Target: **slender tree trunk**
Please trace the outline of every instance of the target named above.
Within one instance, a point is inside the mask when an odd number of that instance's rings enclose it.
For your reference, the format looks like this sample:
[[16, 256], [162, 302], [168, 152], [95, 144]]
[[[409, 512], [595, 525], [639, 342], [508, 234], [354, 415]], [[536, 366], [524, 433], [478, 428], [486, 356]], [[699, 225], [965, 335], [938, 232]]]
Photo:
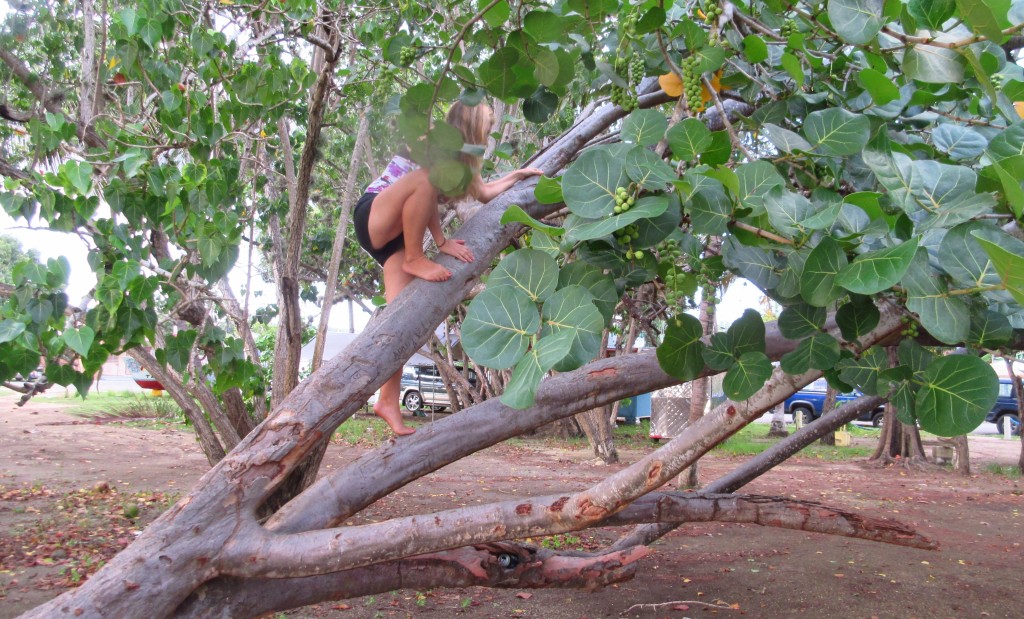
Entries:
[[184, 387], [181, 378], [158, 362], [154, 356], [144, 349], [137, 347], [129, 350], [127, 354], [137, 361], [151, 375], [160, 382], [179, 406], [193, 427], [200, 445], [210, 464], [214, 465], [224, 458], [225, 450], [203, 411]]
[[97, 85], [96, 40], [96, 25], [95, 4], [94, 0], [81, 0], [83, 24], [83, 42], [81, 56], [81, 79], [79, 95], [79, 121], [85, 129], [91, 125], [95, 112], [94, 108]]
[[[691, 384], [690, 410], [688, 420], [688, 425], [693, 425], [702, 418], [709, 399], [709, 389], [710, 379], [706, 377], [698, 377]], [[718, 290], [712, 286], [702, 290], [702, 298], [699, 311], [699, 318], [704, 336], [708, 337], [716, 331], [716, 297]], [[683, 487], [688, 488], [700, 488], [699, 461], [695, 461], [687, 470]], [[712, 237], [705, 252], [706, 257], [717, 256], [720, 252], [722, 242], [720, 237]]]
[[[1017, 416], [1019, 421], [1024, 423], [1024, 390], [1024, 382], [1020, 376], [1014, 372], [1014, 359], [1007, 356], [1003, 358], [1007, 368], [1008, 374], [1012, 382], [1013, 391], [1017, 406]], [[1024, 426], [1022, 424], [1020, 433], [1021, 441], [1021, 450], [1018, 462], [1018, 467], [1021, 473], [1024, 474]]]
[[[611, 420], [612, 412], [616, 403], [611, 404], [583, 412], [576, 415], [576, 421], [586, 436], [595, 456], [608, 464], [618, 463], [619, 458], [613, 437], [613, 426]], [[608, 344], [608, 331], [604, 330], [601, 342], [601, 356], [606, 357]]]
[[[826, 397], [823, 406], [822, 415], [829, 413], [835, 409], [837, 399], [838, 391], [830, 385], [826, 388]], [[831, 431], [822, 436], [820, 440], [821, 444], [829, 446], [835, 446], [835, 431]]]
[[790, 435], [786, 426], [785, 419], [784, 404], [780, 404], [773, 409], [771, 423], [767, 436], [775, 438], [784, 438]]
[[[318, 370], [322, 362], [329, 320], [337, 286], [350, 215], [355, 197], [354, 190], [358, 169], [365, 151], [368, 147], [366, 143], [369, 124], [365, 108], [360, 113], [360, 119], [356, 139], [342, 196], [341, 212], [337, 226], [325, 290], [324, 299], [319, 322], [311, 367], [313, 371]], [[351, 315], [351, 302], [349, 306]]]

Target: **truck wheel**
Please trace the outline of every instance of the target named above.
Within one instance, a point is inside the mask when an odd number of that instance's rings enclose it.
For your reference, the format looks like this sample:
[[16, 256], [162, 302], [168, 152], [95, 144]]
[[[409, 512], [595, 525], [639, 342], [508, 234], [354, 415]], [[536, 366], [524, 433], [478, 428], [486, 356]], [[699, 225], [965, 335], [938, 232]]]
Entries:
[[792, 412], [794, 421], [795, 423], [798, 415], [802, 417], [801, 420], [802, 425], [806, 425], [814, 421], [813, 410], [803, 406], [793, 407]]
[[881, 427], [884, 419], [884, 411], [878, 411], [873, 414], [871, 420], [872, 426], [876, 428]]
[[423, 404], [421, 395], [418, 391], [412, 390], [407, 392], [403, 399], [403, 404], [407, 410], [415, 413], [421, 409]]

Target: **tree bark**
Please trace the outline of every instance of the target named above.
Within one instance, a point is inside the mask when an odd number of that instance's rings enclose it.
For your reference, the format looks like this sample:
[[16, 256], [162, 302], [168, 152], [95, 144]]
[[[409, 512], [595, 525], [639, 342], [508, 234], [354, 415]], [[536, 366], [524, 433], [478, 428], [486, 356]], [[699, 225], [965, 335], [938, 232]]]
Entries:
[[[823, 404], [822, 413], [823, 415], [829, 413], [835, 409], [838, 393], [836, 389], [830, 385], [826, 389], [826, 396]], [[833, 431], [823, 435], [820, 440], [821, 444], [829, 446], [835, 446], [835, 432]]]
[[784, 404], [781, 404], [773, 409], [771, 422], [767, 436], [775, 438], [784, 438], [790, 435], [786, 427], [785, 419]]

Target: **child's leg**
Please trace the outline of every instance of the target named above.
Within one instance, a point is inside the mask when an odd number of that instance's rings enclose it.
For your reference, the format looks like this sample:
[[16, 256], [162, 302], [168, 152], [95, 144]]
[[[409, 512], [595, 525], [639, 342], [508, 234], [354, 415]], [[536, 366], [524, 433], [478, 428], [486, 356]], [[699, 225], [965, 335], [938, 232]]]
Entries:
[[374, 200], [368, 223], [369, 234], [374, 247], [380, 247], [404, 232], [405, 239], [405, 258], [401, 268], [408, 274], [430, 281], [444, 281], [451, 276], [450, 271], [426, 258], [422, 250], [424, 234], [432, 218], [437, 218], [437, 190], [430, 184], [428, 171], [420, 169], [407, 174], [379, 194]]
[[[402, 416], [399, 402], [401, 373], [401, 368], [382, 385], [379, 398], [373, 407], [375, 414], [382, 418], [397, 435], [405, 435], [414, 433], [415, 429], [405, 425]], [[398, 294], [414, 278], [402, 269], [404, 257], [404, 251], [399, 251], [391, 256], [385, 263], [383, 267], [384, 274], [385, 298], [390, 303]]]

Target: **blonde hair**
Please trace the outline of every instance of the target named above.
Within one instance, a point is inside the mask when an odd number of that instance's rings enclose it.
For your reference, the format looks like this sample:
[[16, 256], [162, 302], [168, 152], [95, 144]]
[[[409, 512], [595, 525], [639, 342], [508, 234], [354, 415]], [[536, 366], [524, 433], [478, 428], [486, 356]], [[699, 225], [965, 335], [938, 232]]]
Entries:
[[[461, 132], [464, 143], [468, 145], [485, 145], [489, 136], [493, 117], [493, 112], [490, 106], [485, 103], [480, 103], [474, 106], [469, 106], [457, 101], [449, 110], [446, 121]], [[467, 153], [460, 153], [459, 157], [460, 161], [470, 167], [475, 175], [479, 175], [482, 164], [482, 157]]]

